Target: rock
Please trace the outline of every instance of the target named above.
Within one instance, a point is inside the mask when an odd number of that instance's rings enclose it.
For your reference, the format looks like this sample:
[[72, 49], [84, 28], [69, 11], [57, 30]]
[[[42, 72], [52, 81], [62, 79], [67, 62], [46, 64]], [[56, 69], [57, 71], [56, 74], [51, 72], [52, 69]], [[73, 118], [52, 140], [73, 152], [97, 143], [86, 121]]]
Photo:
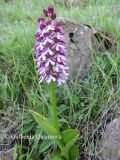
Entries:
[[105, 130], [102, 135], [102, 138], [101, 143], [99, 149], [100, 147], [100, 152], [101, 152], [100, 154], [101, 160], [120, 160], [120, 118], [117, 118], [115, 119], [110, 123], [107, 125]]
[[78, 79], [82, 79], [86, 74], [89, 70], [91, 65], [91, 59], [90, 48], [92, 47], [91, 42], [92, 36], [92, 32], [90, 28], [84, 25], [81, 25], [73, 22], [67, 21], [63, 21], [63, 26], [62, 26], [65, 32], [65, 38], [67, 50], [68, 61], [69, 69], [69, 74], [73, 79], [77, 79], [76, 78], [79, 77]]
[[66, 6], [72, 6], [70, 5], [75, 6], [83, 6], [85, 4], [86, 0], [54, 0], [54, 3], [60, 4], [64, 4]]
[[[0, 160], [13, 160], [14, 158], [13, 159], [14, 152], [14, 148], [12, 148], [8, 150], [4, 153], [1, 151], [0, 154]], [[16, 152], [16, 156], [17, 158], [17, 154]]]
[[92, 28], [88, 25], [78, 24], [80, 23], [73, 22], [69, 20], [62, 19], [63, 24], [62, 27], [64, 29], [65, 33], [65, 39], [67, 51], [68, 61], [69, 68], [69, 72], [70, 78], [71, 78], [77, 82], [80, 82], [83, 77], [87, 75], [87, 73], [89, 73], [91, 65], [92, 65], [92, 58], [91, 60], [92, 54], [91, 54], [93, 50], [93, 49], [97, 52], [103, 52], [107, 50], [108, 52], [111, 48], [112, 51], [114, 47], [115, 49], [115, 41], [113, 37], [111, 35], [110, 39], [106, 32], [106, 36], [102, 31], [102, 33]]

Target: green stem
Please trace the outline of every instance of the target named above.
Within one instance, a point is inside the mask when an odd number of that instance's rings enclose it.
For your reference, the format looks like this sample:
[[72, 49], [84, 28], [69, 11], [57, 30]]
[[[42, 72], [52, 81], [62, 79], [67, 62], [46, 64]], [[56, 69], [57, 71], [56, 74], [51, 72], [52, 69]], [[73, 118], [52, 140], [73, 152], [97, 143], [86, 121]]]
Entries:
[[55, 86], [55, 85], [53, 81], [51, 81], [50, 88], [50, 95], [52, 107], [52, 113], [54, 124], [54, 125], [58, 130], [59, 132], [59, 126], [58, 122], [57, 113], [56, 100]]

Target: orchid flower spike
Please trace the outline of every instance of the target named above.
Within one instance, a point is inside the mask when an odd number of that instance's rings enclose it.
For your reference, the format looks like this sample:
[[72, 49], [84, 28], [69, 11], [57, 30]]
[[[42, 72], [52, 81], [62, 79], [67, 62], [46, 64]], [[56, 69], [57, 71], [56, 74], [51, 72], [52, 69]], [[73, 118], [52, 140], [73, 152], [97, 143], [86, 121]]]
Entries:
[[62, 28], [61, 27], [61, 22], [54, 22], [52, 21], [56, 19], [56, 13], [55, 13], [53, 8], [52, 7], [48, 7], [48, 9], [43, 10], [44, 16], [45, 14], [46, 19], [42, 18], [39, 18], [38, 21], [38, 29], [35, 35], [36, 39], [35, 50], [35, 60], [37, 64], [38, 73], [39, 77], [39, 81], [40, 83], [45, 82], [49, 84], [52, 81], [56, 82], [59, 85], [66, 82], [68, 75], [68, 69], [66, 55], [66, 50], [64, 38], [64, 32]]

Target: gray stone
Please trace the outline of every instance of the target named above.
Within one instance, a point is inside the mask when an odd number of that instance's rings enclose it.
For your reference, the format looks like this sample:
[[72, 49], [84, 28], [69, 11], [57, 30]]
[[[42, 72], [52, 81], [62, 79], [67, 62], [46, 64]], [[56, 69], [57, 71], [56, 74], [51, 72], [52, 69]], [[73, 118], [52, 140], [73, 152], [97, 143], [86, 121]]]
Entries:
[[120, 160], [120, 118], [117, 118], [115, 119], [110, 123], [107, 125], [105, 131], [103, 133], [101, 142], [100, 147], [100, 152], [101, 152], [100, 154], [101, 160]]
[[91, 65], [91, 53], [90, 49], [92, 48], [91, 42], [92, 36], [92, 32], [90, 28], [84, 25], [76, 24], [78, 23], [73, 22], [66, 20], [68, 21], [64, 20], [66, 21], [63, 21], [63, 26], [62, 26], [65, 32], [65, 38], [67, 51], [68, 61], [69, 69], [69, 73], [70, 77], [75, 80], [77, 78], [78, 80], [83, 78], [89, 70]]
[[[97, 52], [103, 52], [107, 49], [108, 51], [110, 48], [114, 48], [115, 43], [113, 37], [111, 38], [107, 37], [104, 33], [97, 31], [89, 26], [90, 25], [85, 25], [74, 22], [69, 20], [63, 19], [62, 20], [63, 23], [62, 28], [64, 29], [65, 33], [65, 39], [67, 51], [69, 70], [69, 74], [71, 78], [77, 82], [79, 82], [89, 73], [91, 65], [92, 65], [92, 55], [93, 49]], [[101, 40], [101, 42], [99, 42], [99, 37]], [[114, 43], [112, 43], [113, 41]]]

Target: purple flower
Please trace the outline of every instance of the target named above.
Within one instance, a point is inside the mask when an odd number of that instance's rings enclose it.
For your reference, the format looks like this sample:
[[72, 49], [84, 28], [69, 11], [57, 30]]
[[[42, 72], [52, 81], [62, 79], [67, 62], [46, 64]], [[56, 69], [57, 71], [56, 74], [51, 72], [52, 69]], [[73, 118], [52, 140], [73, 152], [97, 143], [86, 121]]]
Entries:
[[36, 40], [35, 49], [35, 60], [37, 64], [38, 73], [40, 82], [45, 82], [49, 83], [52, 81], [56, 82], [59, 86], [60, 85], [65, 82], [66, 82], [68, 75], [68, 69], [66, 57], [66, 49], [64, 39], [64, 32], [62, 28], [61, 27], [61, 22], [59, 22], [53, 23], [53, 21], [56, 17], [56, 13], [54, 13], [54, 9], [51, 7], [49, 7], [49, 8], [43, 11], [46, 17], [48, 17], [48, 19], [39, 18], [38, 21], [38, 29], [35, 35], [37, 42]]
[[48, 7], [48, 8], [43, 10], [44, 15], [47, 17], [48, 17], [53, 20], [56, 19], [56, 13], [54, 11], [53, 7]]
[[52, 16], [50, 18], [54, 20], [55, 18], [56, 20], [56, 14], [54, 13], [50, 15]]

